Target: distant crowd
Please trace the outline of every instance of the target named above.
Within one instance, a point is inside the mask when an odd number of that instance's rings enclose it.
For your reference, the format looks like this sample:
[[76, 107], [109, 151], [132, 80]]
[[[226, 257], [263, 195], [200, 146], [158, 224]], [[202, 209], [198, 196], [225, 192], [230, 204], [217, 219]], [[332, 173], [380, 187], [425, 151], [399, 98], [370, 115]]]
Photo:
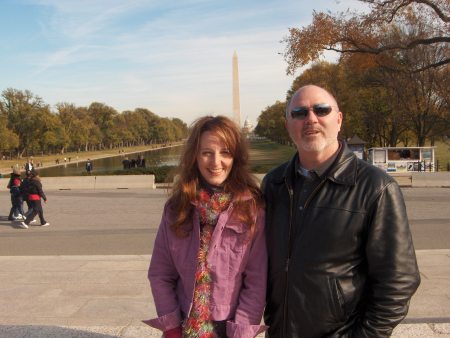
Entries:
[[131, 159], [131, 160], [127, 157], [122, 161], [123, 167], [123, 169], [142, 168], [145, 168], [146, 166], [145, 158], [143, 156], [139, 155], [138, 155], [137, 159]]

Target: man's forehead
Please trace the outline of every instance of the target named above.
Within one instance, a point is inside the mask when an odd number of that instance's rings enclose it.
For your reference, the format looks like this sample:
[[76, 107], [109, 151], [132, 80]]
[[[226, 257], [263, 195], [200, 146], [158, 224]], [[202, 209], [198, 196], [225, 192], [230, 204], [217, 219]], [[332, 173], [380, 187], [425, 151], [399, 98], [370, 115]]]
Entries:
[[334, 104], [334, 100], [328, 92], [320, 88], [313, 87], [315, 88], [305, 88], [295, 93], [292, 102], [299, 103], [305, 102], [310, 104], [321, 103], [327, 103]]

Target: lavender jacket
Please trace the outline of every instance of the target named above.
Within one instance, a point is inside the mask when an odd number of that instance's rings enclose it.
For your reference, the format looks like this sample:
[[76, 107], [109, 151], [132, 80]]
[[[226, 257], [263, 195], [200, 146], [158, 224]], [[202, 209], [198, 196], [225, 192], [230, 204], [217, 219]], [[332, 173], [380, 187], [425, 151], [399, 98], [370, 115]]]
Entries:
[[[267, 269], [267, 256], [264, 227], [264, 210], [258, 210], [256, 222], [256, 233], [252, 240], [248, 241], [244, 226], [239, 220], [232, 218], [233, 202], [229, 208], [221, 213], [213, 233], [207, 259], [213, 283], [211, 298], [211, 308], [213, 320], [218, 321], [227, 320], [226, 329], [228, 337], [251, 338], [264, 331], [267, 327], [260, 324], [265, 304]], [[196, 209], [192, 216], [193, 228], [188, 237], [180, 238], [169, 228], [176, 215], [172, 215], [166, 202], [161, 222], [156, 238], [148, 275], [157, 312], [159, 317], [144, 321], [148, 325], [164, 331], [180, 326], [182, 321], [188, 314], [192, 305], [197, 265], [197, 257], [200, 241], [200, 232], [199, 215]]]

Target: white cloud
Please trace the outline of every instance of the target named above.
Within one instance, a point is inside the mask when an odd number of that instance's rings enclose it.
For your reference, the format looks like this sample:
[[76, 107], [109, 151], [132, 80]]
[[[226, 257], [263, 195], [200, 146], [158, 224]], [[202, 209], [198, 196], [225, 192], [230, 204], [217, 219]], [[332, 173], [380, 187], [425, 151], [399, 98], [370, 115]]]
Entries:
[[294, 77], [285, 76], [286, 64], [278, 53], [283, 52], [284, 46], [279, 41], [288, 34], [288, 27], [299, 26], [309, 23], [313, 6], [335, 9], [337, 4], [330, 0], [318, 0], [314, 2], [289, 0], [272, 2], [240, 1], [219, 2], [204, 0], [177, 1], [121, 0], [26, 0], [43, 8], [45, 15], [35, 17], [40, 23], [43, 49], [37, 49], [20, 58], [29, 61], [32, 68], [31, 74], [23, 78], [24, 89], [29, 89], [51, 104], [63, 101], [86, 105], [94, 101], [104, 102], [120, 111], [143, 106], [162, 116], [177, 117], [189, 122], [204, 113], [231, 114], [231, 62], [233, 51], [237, 51], [239, 60], [242, 121], [248, 115], [254, 123], [262, 109], [278, 100], [283, 101]]

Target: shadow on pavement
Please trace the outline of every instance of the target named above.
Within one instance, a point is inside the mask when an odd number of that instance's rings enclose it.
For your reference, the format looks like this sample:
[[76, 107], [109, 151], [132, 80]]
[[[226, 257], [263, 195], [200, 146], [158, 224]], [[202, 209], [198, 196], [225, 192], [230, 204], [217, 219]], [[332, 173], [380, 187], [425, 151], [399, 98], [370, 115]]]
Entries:
[[19, 220], [15, 221], [12, 221], [8, 220], [8, 216], [0, 216], [0, 226], [4, 226], [7, 227], [20, 229], [20, 228], [17, 224], [22, 221]]

